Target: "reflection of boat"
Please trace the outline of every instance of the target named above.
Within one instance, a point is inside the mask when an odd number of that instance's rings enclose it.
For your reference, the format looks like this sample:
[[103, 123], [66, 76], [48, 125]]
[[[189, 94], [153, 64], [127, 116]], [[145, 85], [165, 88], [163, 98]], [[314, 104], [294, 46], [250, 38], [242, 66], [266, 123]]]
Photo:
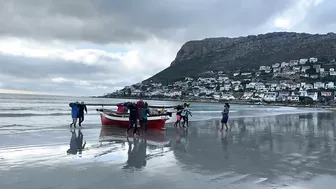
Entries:
[[[100, 114], [102, 126], [111, 126], [128, 127], [129, 125], [129, 115], [130, 114], [121, 112], [115, 111], [109, 109], [101, 108], [102, 109], [97, 109], [97, 110]], [[151, 129], [158, 130], [165, 130], [164, 126], [166, 121], [172, 116], [172, 113], [164, 109], [167, 108], [173, 108], [174, 106], [169, 107], [165, 106], [148, 106], [153, 109], [152, 114], [148, 116], [148, 129], [151, 130]], [[100, 105], [104, 106], [103, 104]]]
[[[125, 134], [125, 130], [119, 128], [113, 127], [101, 127], [101, 130], [99, 140], [101, 142], [106, 142], [115, 141], [124, 142], [128, 142], [126, 137]], [[145, 139], [147, 140], [147, 144], [149, 145], [158, 146], [162, 146], [168, 144], [169, 142], [170, 141], [166, 140], [164, 133], [159, 131], [150, 131], [144, 136], [139, 138]], [[133, 141], [133, 137], [129, 138], [130, 141]]]

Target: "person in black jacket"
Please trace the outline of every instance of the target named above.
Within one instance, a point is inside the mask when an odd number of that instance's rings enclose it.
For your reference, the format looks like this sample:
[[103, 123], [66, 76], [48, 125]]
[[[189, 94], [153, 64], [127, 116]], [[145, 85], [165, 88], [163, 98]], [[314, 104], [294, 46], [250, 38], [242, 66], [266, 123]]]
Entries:
[[138, 109], [135, 103], [130, 102], [126, 104], [126, 105], [130, 112], [129, 115], [129, 126], [127, 130], [126, 134], [128, 134], [129, 130], [133, 128], [134, 126], [133, 135], [135, 135], [137, 131], [137, 121]]
[[84, 111], [85, 111], [87, 115], [87, 108], [85, 104], [83, 103], [85, 102], [81, 102], [81, 104], [79, 106], [79, 125], [81, 128], [81, 124], [84, 120]]

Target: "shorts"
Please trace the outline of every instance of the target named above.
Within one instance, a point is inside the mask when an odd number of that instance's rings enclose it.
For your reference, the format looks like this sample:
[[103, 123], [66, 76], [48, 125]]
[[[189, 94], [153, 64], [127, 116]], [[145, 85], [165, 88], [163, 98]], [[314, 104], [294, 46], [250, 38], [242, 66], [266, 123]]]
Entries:
[[221, 122], [222, 123], [227, 123], [228, 121], [228, 117], [222, 117]]
[[180, 121], [181, 119], [181, 115], [176, 115], [177, 120]]

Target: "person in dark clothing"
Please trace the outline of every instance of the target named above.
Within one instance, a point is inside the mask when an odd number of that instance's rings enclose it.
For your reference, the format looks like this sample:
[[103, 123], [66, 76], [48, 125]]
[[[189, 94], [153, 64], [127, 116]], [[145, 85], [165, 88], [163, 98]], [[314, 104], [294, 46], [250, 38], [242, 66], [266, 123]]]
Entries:
[[228, 129], [228, 128], [227, 124], [229, 116], [229, 111], [230, 105], [227, 103], [225, 103], [224, 108], [222, 112], [222, 116], [221, 123], [222, 123], [221, 132], [223, 129], [225, 124], [226, 129], [224, 130], [227, 131]]
[[81, 104], [79, 106], [79, 114], [78, 112], [79, 118], [79, 125], [81, 128], [81, 124], [84, 120], [84, 111], [85, 111], [87, 115], [87, 108], [85, 104], [83, 103], [85, 102], [81, 102]]
[[138, 109], [135, 103], [127, 103], [127, 107], [129, 110], [130, 111], [129, 116], [129, 126], [127, 130], [126, 134], [128, 134], [129, 130], [133, 128], [134, 126], [133, 135], [135, 135], [137, 131], [137, 123]]

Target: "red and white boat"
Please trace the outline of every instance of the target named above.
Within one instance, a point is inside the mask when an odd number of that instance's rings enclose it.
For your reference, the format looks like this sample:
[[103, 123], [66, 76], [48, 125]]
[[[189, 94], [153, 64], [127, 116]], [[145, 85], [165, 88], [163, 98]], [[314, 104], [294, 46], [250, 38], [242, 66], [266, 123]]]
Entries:
[[[121, 127], [128, 128], [129, 126], [129, 114], [111, 110], [110, 109], [100, 108], [102, 109], [97, 109], [97, 110], [100, 114], [102, 126]], [[146, 127], [150, 130], [164, 130], [165, 128], [165, 123], [172, 115], [172, 113], [165, 110], [165, 108], [172, 108], [174, 107], [160, 106], [148, 106], [151, 108], [161, 109], [162, 110], [157, 112], [159, 113], [153, 114], [148, 116], [147, 121], [148, 119], [148, 127]]]

